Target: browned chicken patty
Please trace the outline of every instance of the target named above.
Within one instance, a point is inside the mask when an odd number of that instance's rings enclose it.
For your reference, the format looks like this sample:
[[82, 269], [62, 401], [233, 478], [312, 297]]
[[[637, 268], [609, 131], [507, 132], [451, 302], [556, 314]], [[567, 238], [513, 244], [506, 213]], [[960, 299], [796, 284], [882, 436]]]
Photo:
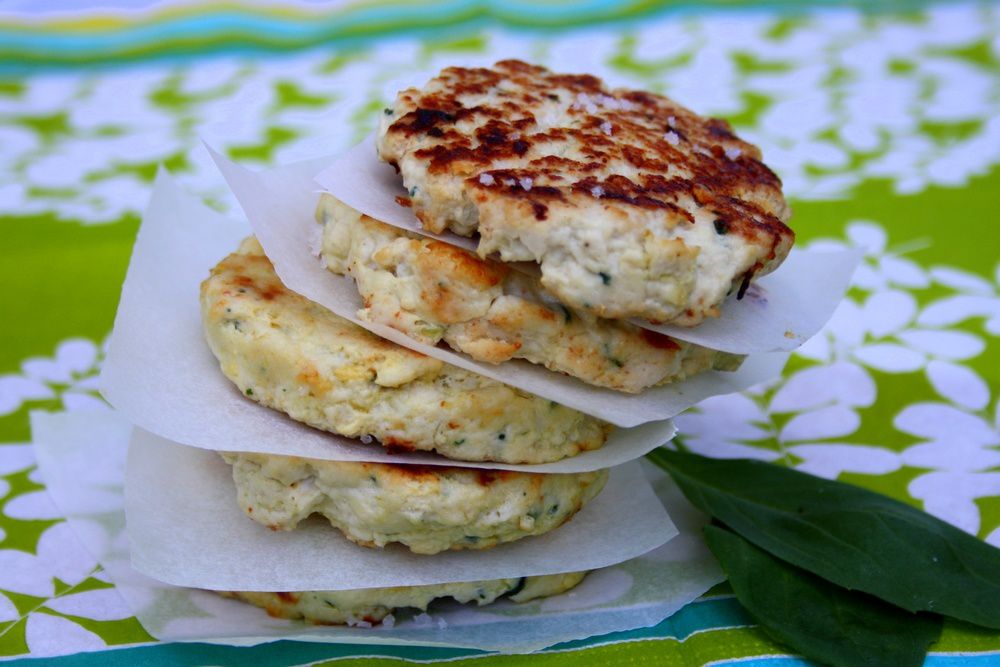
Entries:
[[753, 278], [770, 272], [785, 259], [795, 236], [785, 223], [790, 215], [778, 177], [762, 163], [760, 149], [739, 139], [725, 121], [701, 117], [664, 96], [642, 91], [606, 88], [598, 77], [557, 73], [511, 59], [489, 68], [447, 68], [422, 89], [404, 89], [382, 116], [377, 143], [380, 158], [396, 166], [410, 195], [408, 203], [428, 230], [439, 233], [447, 229], [466, 237], [479, 233], [478, 252], [482, 257], [497, 252], [503, 261], [536, 261], [542, 269], [542, 285], [565, 305], [605, 318], [643, 317], [652, 321], [691, 325], [718, 314], [718, 307], [732, 289], [744, 290]]

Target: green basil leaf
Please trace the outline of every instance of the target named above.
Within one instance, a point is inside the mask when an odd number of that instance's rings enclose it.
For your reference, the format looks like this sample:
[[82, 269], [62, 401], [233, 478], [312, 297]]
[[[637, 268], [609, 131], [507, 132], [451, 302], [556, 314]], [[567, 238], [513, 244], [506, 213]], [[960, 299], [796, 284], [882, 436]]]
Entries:
[[1000, 550], [908, 505], [859, 487], [823, 479], [764, 462], [738, 459], [720, 460], [660, 448], [649, 457], [672, 475], [688, 500], [749, 541], [776, 556], [840, 586], [869, 593], [909, 611], [929, 611], [1000, 630]]
[[842, 588], [772, 556], [726, 528], [709, 524], [705, 529], [706, 542], [721, 564], [739, 601], [769, 635], [813, 660], [837, 666], [854, 667], [858, 666], [917, 667], [923, 664], [928, 647], [941, 634], [942, 618], [934, 614], [910, 613], [867, 594]]

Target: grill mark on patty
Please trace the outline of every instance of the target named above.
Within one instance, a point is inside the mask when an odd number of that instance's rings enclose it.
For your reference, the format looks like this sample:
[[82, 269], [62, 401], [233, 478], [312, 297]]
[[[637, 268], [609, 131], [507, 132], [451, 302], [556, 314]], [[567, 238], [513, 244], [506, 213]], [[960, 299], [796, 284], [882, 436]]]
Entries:
[[[729, 222], [727, 232], [770, 245], [772, 256], [781, 242], [795, 237], [784, 223], [788, 212], [781, 195], [781, 180], [761, 161], [759, 149], [739, 139], [724, 119], [700, 117], [666, 97], [643, 91], [605, 89], [600, 79], [590, 75], [560, 74], [516, 60], [503, 60], [491, 68], [446, 68], [436, 81], [443, 84], [428, 92], [406, 90], [401, 97], [415, 108], [388, 126], [388, 134], [430, 138], [412, 155], [427, 164], [429, 173], [465, 175], [467, 186], [484, 197], [527, 199], [537, 220], [547, 219], [552, 199], [570, 206], [590, 200], [608, 200], [611, 205], [660, 211], [693, 223], [692, 209], [707, 206]], [[498, 166], [533, 182], [531, 189], [479, 181], [480, 174], [498, 175]], [[536, 120], [545, 106], [571, 118], [550, 126]], [[478, 102], [482, 96], [501, 97], [502, 103], [486, 106]], [[559, 148], [569, 145], [576, 149], [576, 156], [563, 155]], [[613, 173], [600, 181], [593, 176], [604, 168]], [[631, 178], [620, 175], [623, 170], [641, 172]], [[608, 122], [613, 129], [611, 137], [605, 131]]]

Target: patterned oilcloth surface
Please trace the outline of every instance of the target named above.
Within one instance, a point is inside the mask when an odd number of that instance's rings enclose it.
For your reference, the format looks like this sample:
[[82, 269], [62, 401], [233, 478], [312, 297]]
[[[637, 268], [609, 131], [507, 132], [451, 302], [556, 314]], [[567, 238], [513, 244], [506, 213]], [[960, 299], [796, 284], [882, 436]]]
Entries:
[[[756, 657], [742, 664], [800, 664], [760, 633], [723, 585], [655, 628], [579, 642], [533, 657], [483, 658], [470, 651], [281, 643], [255, 648], [157, 644], [146, 634], [51, 502], [33, 464], [28, 411], [102, 408], [94, 386], [136, 229], [158, 165], [164, 164], [192, 190], [223, 211], [239, 214], [201, 143], [203, 139], [242, 162], [264, 166], [346, 148], [369, 131], [395, 91], [444, 66], [520, 57], [560, 70], [593, 72], [613, 82], [665, 93], [700, 112], [728, 118], [743, 137], [760, 145], [792, 201], [798, 242], [810, 246], [863, 246], [867, 253], [848, 296], [824, 331], [794, 355], [781, 380], [748, 392], [712, 399], [676, 420], [687, 447], [710, 456], [751, 456], [867, 487], [900, 498], [1000, 547], [1000, 242], [992, 226], [1000, 208], [1000, 6], [981, 3], [924, 4], [862, 12], [847, 5], [735, 7], [731, 2], [706, 7], [537, 2], [513, 12], [487, 4], [453, 3], [423, 10], [379, 4], [377, 16], [318, 5], [270, 6], [268, 11], [215, 13], [212, 7], [139, 13], [0, 14], [0, 265], [3, 311], [0, 339], [0, 550], [0, 656], [59, 656], [67, 664], [154, 662], [291, 664], [372, 656], [395, 659], [615, 663], [627, 661], [689, 665]], [[950, 622], [928, 664], [993, 664], [1000, 659], [1000, 635]]]

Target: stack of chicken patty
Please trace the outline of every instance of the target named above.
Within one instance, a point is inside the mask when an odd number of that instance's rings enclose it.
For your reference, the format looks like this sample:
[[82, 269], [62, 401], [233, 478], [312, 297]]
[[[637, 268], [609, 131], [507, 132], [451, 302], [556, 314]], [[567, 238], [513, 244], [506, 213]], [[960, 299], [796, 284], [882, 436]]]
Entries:
[[[666, 98], [646, 92], [607, 89], [592, 75], [560, 75], [518, 61], [501, 61], [491, 68], [448, 68], [421, 89], [405, 89], [382, 115], [377, 140], [379, 157], [396, 167], [409, 196], [399, 204], [411, 207], [426, 231], [477, 238], [477, 252], [381, 223], [324, 193], [318, 204], [323, 259], [331, 271], [353, 277], [364, 303], [359, 319], [392, 327], [420, 342], [443, 345], [493, 365], [520, 358], [594, 386], [635, 394], [709, 370], [736, 370], [743, 358], [671, 338], [641, 326], [643, 321], [693, 326], [718, 313], [724, 298], [780, 265], [794, 241], [778, 178], [761, 162], [759, 149], [737, 138], [724, 121], [702, 118]], [[612, 427], [593, 417], [389, 342], [283, 287], [257, 240], [250, 238], [216, 266], [202, 286], [201, 303], [206, 337], [225, 374], [247, 397], [313, 427], [399, 451], [432, 451], [454, 461], [524, 464], [552, 462], [602, 447]], [[226, 453], [237, 486], [237, 501], [249, 518], [275, 530], [288, 530], [315, 513], [363, 549], [398, 543], [420, 555], [462, 549], [479, 550], [556, 530], [602, 490], [609, 471], [557, 474], [461, 467], [325, 461], [252, 453]], [[279, 616], [331, 623], [378, 622], [398, 607], [421, 608], [439, 596], [485, 604], [505, 595], [518, 602], [564, 591], [578, 584], [584, 572], [428, 586], [292, 593], [229, 593]]]

